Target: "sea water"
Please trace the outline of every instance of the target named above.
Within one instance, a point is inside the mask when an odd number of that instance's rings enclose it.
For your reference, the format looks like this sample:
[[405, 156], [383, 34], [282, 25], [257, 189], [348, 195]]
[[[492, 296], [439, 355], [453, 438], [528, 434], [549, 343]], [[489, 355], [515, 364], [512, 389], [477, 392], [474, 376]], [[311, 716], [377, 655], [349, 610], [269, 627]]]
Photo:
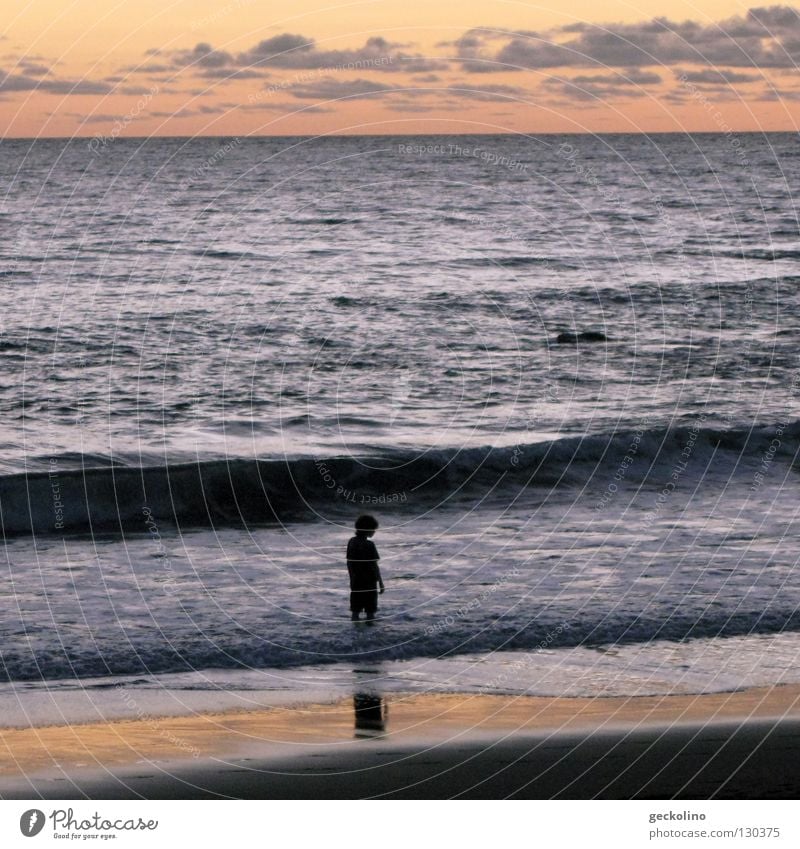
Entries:
[[[5, 694], [104, 687], [308, 694], [351, 687], [365, 667], [388, 687], [595, 695], [703, 691], [794, 681], [800, 625], [797, 527], [800, 370], [800, 232], [793, 194], [800, 166], [794, 134], [528, 136], [118, 140], [101, 151], [80, 140], [0, 141], [0, 286], [3, 308], [0, 342], [0, 499], [5, 537], [0, 642]], [[349, 623], [344, 547], [359, 512], [374, 512], [387, 592], [381, 599], [381, 622], [372, 628]]]

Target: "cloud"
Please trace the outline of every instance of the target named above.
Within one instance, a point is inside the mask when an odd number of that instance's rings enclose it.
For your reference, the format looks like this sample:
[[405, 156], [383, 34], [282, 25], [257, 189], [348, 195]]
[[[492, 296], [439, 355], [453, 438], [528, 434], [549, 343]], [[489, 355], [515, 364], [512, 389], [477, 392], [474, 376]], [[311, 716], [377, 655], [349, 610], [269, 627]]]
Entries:
[[171, 111], [165, 110], [149, 112], [149, 117], [168, 118], [181, 118], [192, 117], [202, 115], [209, 115], [222, 114], [230, 110], [221, 104], [213, 105], [206, 105], [202, 104], [195, 108], [185, 107], [181, 107]]
[[681, 81], [693, 83], [699, 85], [711, 85], [718, 86], [725, 84], [745, 83], [763, 80], [762, 74], [748, 74], [739, 72], [714, 69], [706, 69], [699, 71], [691, 71], [678, 69], [674, 73]]
[[793, 67], [800, 61], [800, 15], [793, 9], [784, 5], [750, 9], [745, 16], [736, 16], [716, 23], [702, 24], [694, 21], [674, 22], [662, 17], [630, 24], [611, 23], [604, 25], [585, 23], [572, 24], [542, 33], [525, 31], [505, 32], [481, 28], [471, 30], [454, 43], [456, 55], [465, 71], [474, 73], [567, 67], [643, 67], [659, 65], [692, 64], [738, 67], [780, 68]]
[[331, 77], [326, 77], [317, 82], [294, 86], [287, 92], [298, 99], [323, 100], [361, 99], [395, 95], [408, 99], [428, 98], [445, 95], [462, 99], [488, 101], [518, 99], [529, 95], [528, 91], [522, 88], [506, 85], [492, 85], [478, 86], [470, 84], [451, 84], [439, 87], [415, 87], [392, 85], [362, 78], [351, 80], [341, 80]]
[[580, 84], [600, 84], [617, 86], [634, 85], [650, 85], [662, 82], [662, 78], [657, 74], [653, 72], [644, 72], [635, 68], [627, 70], [625, 73], [617, 73], [586, 75], [581, 75], [571, 78], [571, 81]]
[[[393, 88], [389, 94], [395, 95], [387, 105], [399, 111], [413, 111], [410, 107], [415, 101], [428, 100], [429, 105], [419, 106], [419, 111], [434, 111], [438, 109], [464, 109], [464, 100], [492, 102], [502, 101], [507, 102], [531, 98], [531, 93], [523, 88], [501, 85], [478, 86], [467, 84], [452, 84], [435, 88]], [[398, 101], [396, 97], [407, 98]], [[407, 104], [407, 108], [403, 108], [403, 103]]]
[[576, 84], [568, 80], [552, 79], [543, 84], [547, 91], [569, 99], [588, 101], [593, 100], [609, 101], [622, 98], [631, 98], [647, 96], [648, 92], [640, 88], [587, 85]]
[[222, 81], [231, 81], [243, 79], [263, 79], [268, 75], [263, 72], [247, 68], [234, 68], [226, 66], [224, 67], [214, 67], [204, 68], [200, 75], [206, 79], [216, 79]]
[[516, 99], [529, 96], [529, 92], [523, 88], [506, 85], [490, 85], [478, 86], [466, 84], [453, 84], [446, 87], [446, 92], [468, 99], [490, 101]]
[[462, 108], [461, 104], [455, 103], [436, 104], [436, 105], [431, 104], [419, 103], [411, 101], [402, 101], [387, 104], [388, 109], [395, 112], [420, 114], [434, 112], [440, 112], [455, 111]]
[[302, 99], [325, 100], [356, 99], [369, 98], [382, 95], [388, 92], [397, 91], [397, 87], [366, 79], [360, 78], [352, 80], [338, 80], [327, 76], [317, 82], [297, 85], [292, 88], [290, 93], [294, 97]]
[[190, 50], [178, 51], [171, 56], [175, 69], [190, 69], [202, 76], [224, 76], [223, 69], [240, 72], [245, 71], [255, 77], [259, 69], [306, 70], [359, 70], [370, 69], [383, 72], [425, 73], [446, 70], [449, 66], [448, 61], [405, 51], [406, 45], [389, 41], [379, 36], [369, 38], [362, 47], [347, 49], [321, 49], [313, 38], [297, 34], [284, 33], [262, 41], [245, 51], [234, 54], [225, 50], [218, 50], [203, 41]]
[[285, 33], [263, 40], [246, 52], [240, 54], [239, 61], [249, 66], [265, 66], [281, 68], [316, 68], [325, 66], [320, 52], [315, 50], [315, 40], [299, 35]]
[[152, 97], [156, 92], [167, 93], [156, 87], [148, 87], [137, 85], [131, 85], [129, 86], [115, 86], [113, 89], [114, 93], [119, 94], [123, 94], [133, 96], [149, 95]]
[[36, 77], [45, 76], [51, 73], [51, 68], [46, 65], [25, 61], [21, 61], [15, 70], [18, 70], [21, 74]]
[[395, 72], [422, 73], [444, 70], [449, 66], [446, 61], [406, 52], [402, 49], [408, 45], [389, 41], [379, 36], [370, 37], [360, 48], [331, 50], [319, 48], [314, 39], [304, 36], [285, 33], [261, 42], [237, 57], [238, 64], [250, 67], [263, 67], [302, 70], [325, 69], [359, 69], [370, 67], [377, 70]]
[[97, 113], [89, 115], [85, 115], [80, 113], [65, 112], [67, 113], [49, 112], [48, 115], [53, 116], [71, 117], [78, 120], [83, 124], [108, 123], [114, 123], [118, 121], [121, 116], [103, 113]]
[[174, 66], [160, 63], [146, 63], [141, 65], [131, 66], [126, 66], [120, 69], [121, 72], [132, 73], [172, 73], [176, 70]]
[[112, 91], [113, 87], [107, 83], [88, 80], [72, 80], [42, 79], [22, 74], [11, 74], [0, 70], [0, 93], [40, 91], [55, 94], [95, 95], [100, 94], [106, 94]]
[[583, 74], [568, 78], [555, 76], [542, 82], [542, 88], [570, 99], [587, 100], [601, 99], [606, 100], [645, 96], [649, 93], [642, 86], [659, 85], [663, 79], [655, 72], [632, 68], [622, 72], [616, 72], [592, 74]]
[[238, 107], [244, 111], [273, 111], [293, 115], [291, 116], [301, 115], [308, 113], [314, 114], [321, 113], [327, 113], [335, 111], [331, 108], [319, 105], [301, 105], [296, 103], [286, 102], [269, 102], [265, 103], [252, 103]]
[[197, 44], [192, 50], [178, 51], [173, 58], [173, 63], [176, 68], [193, 67], [201, 69], [230, 67], [234, 66], [234, 58], [232, 54], [226, 51], [215, 50], [210, 44], [203, 42]]
[[779, 102], [788, 100], [791, 101], [800, 101], [800, 90], [786, 89], [781, 89], [770, 85], [755, 98], [764, 101], [774, 101]]
[[9, 75], [17, 77], [42, 77], [54, 74], [53, 69], [58, 63], [56, 61], [42, 55], [25, 52], [21, 53], [17, 51], [3, 54], [0, 58], [3, 64], [11, 67], [9, 72], [0, 72], [0, 80]]
[[[535, 32], [521, 31], [509, 32], [480, 27], [468, 31], [458, 39], [452, 42], [441, 42], [438, 46], [455, 48], [455, 57], [460, 61], [462, 69], [470, 73], [492, 73], [502, 71], [514, 71], [521, 70], [522, 66], [505, 67], [501, 65], [498, 56], [509, 42], [516, 42], [517, 37], [526, 37], [543, 41], [544, 37]], [[554, 58], [561, 54], [554, 53]], [[550, 65], [541, 65], [542, 68]], [[554, 52], [558, 49], [553, 47]]]
[[798, 19], [798, 11], [792, 7], [782, 6], [770, 6], [772, 7], [753, 8], [748, 11], [748, 19], [759, 23], [766, 28], [789, 28], [797, 25]]

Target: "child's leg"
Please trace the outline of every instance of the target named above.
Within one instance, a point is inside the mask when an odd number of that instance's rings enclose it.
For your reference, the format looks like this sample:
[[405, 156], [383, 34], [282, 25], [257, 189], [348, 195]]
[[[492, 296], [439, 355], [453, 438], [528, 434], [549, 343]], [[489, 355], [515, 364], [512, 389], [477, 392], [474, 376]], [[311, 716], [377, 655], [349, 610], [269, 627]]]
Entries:
[[350, 595], [350, 599], [351, 619], [354, 621], [358, 621], [360, 612], [363, 607], [363, 602], [361, 598], [361, 593], [357, 591], [352, 591]]

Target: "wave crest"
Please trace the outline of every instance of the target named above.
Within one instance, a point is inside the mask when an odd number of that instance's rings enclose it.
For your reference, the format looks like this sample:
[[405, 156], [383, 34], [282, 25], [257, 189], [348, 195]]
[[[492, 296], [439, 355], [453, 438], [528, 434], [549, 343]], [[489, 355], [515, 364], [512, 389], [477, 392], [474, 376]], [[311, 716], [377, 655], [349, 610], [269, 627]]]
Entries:
[[695, 425], [674, 428], [634, 429], [515, 446], [413, 451], [400, 449], [374, 457], [335, 457], [322, 459], [220, 460], [152, 467], [61, 468], [66, 459], [51, 458], [49, 471], [0, 476], [0, 511], [5, 535], [61, 533], [94, 529], [147, 531], [149, 521], [165, 522], [183, 527], [203, 527], [242, 522], [282, 522], [317, 518], [322, 507], [387, 506], [446, 506], [465, 497], [484, 497], [489, 493], [514, 495], [529, 487], [603, 486], [612, 481], [658, 483], [680, 469], [680, 475], [699, 482], [749, 473], [751, 479], [774, 468], [792, 469], [800, 446], [800, 421], [763, 427], [722, 430]]

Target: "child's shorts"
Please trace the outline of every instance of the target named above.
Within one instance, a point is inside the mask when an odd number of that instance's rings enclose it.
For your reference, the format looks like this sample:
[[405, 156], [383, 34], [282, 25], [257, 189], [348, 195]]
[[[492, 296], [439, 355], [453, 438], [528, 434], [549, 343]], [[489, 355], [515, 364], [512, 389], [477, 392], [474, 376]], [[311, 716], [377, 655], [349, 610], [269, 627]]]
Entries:
[[353, 614], [357, 614], [364, 610], [367, 615], [374, 614], [378, 608], [378, 592], [376, 588], [375, 590], [365, 590], [351, 591], [350, 598], [350, 609]]

